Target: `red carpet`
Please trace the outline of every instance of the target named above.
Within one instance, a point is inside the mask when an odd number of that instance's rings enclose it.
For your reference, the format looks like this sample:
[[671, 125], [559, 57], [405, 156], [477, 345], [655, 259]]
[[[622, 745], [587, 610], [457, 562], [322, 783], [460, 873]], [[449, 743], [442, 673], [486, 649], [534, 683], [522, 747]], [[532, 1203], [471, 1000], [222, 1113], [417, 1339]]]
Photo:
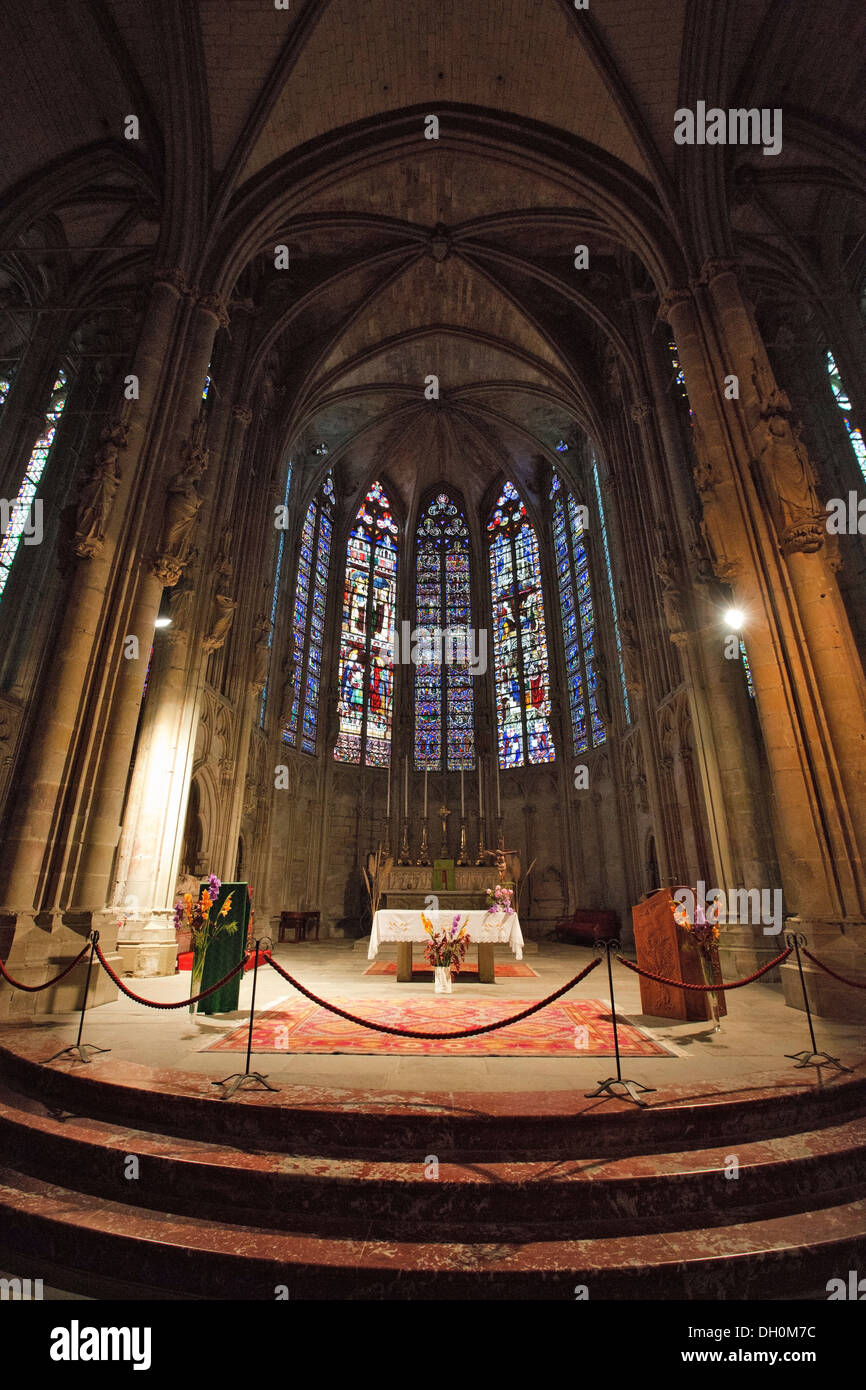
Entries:
[[[453, 1056], [613, 1056], [614, 1050], [609, 1004], [599, 1000], [559, 1001], [521, 1022], [490, 1033], [453, 1041], [428, 1041], [373, 1032], [338, 1017], [300, 996], [263, 1011], [253, 1029], [253, 1052], [261, 1053], [419, 1054]], [[457, 996], [434, 996], [422, 998], [331, 998], [331, 1002], [357, 1016], [399, 1027], [442, 1032], [481, 1025], [521, 1012], [535, 1001], [524, 999], [462, 999]], [[620, 1019], [620, 1053], [630, 1056], [672, 1056], [677, 1055], [643, 1030]], [[202, 1051], [242, 1052], [246, 1050], [248, 1026], [240, 1026]]]
[[[192, 972], [193, 952], [180, 953], [177, 958], [177, 966], [179, 972]], [[253, 969], [254, 963], [252, 953], [244, 966], [244, 974]], [[260, 966], [264, 965], [266, 953], [263, 951], [258, 951], [258, 961]]]
[[[538, 978], [537, 973], [524, 962], [495, 963], [495, 976], [505, 978]], [[422, 960], [413, 962], [412, 973], [414, 982], [422, 983], [433, 980], [433, 968]], [[396, 962], [372, 962], [364, 975], [396, 975], [397, 967]], [[471, 981], [477, 983], [478, 969], [477, 962], [466, 962], [461, 968], [459, 974], [452, 977], [455, 982], [467, 977]]]

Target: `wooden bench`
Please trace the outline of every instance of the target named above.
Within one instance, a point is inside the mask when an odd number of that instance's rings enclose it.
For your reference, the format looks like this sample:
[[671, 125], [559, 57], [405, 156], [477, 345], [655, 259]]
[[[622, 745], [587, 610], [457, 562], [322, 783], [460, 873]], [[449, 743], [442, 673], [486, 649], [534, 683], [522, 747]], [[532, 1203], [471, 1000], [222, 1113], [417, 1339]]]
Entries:
[[562, 943], [591, 946], [598, 940], [618, 937], [620, 933], [620, 923], [618, 913], [607, 909], [576, 909], [570, 916], [559, 919], [553, 926], [553, 937]]

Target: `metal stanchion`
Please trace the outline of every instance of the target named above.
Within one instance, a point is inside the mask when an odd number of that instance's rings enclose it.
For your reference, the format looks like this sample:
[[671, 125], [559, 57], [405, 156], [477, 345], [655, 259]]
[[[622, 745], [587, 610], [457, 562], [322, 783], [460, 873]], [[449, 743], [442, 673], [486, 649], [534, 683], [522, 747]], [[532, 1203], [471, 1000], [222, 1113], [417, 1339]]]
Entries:
[[628, 1079], [623, 1079], [621, 1072], [621, 1061], [618, 1040], [618, 1029], [613, 981], [611, 956], [613, 952], [620, 953], [621, 945], [618, 939], [598, 939], [596, 945], [606, 951], [616, 1062], [616, 1077], [612, 1077], [600, 1082], [597, 1091], [585, 1094], [585, 1098], [593, 1098], [604, 1093], [614, 1096], [619, 1095], [615, 1088], [620, 1087], [637, 1105], [646, 1108], [646, 1102], [640, 1099], [636, 1092], [650, 1092], [656, 1089]]
[[800, 951], [800, 945], [806, 945], [806, 936], [801, 933], [785, 933], [786, 944], [794, 949], [811, 1040], [811, 1051], [804, 1049], [796, 1054], [785, 1054], [790, 1060], [794, 1060], [798, 1068], [814, 1065], [819, 1066], [830, 1065], [845, 1073], [850, 1073], [852, 1069], [845, 1067], [838, 1059], [825, 1052], [818, 1051]]
[[69, 1056], [71, 1060], [89, 1064], [91, 1058], [88, 1053], [93, 1054], [107, 1052], [110, 1048], [103, 1048], [90, 1044], [82, 1044], [81, 1040], [87, 1003], [92, 966], [94, 959], [96, 946], [99, 940], [99, 931], [94, 929], [89, 934], [88, 938], [91, 944], [90, 954], [88, 960], [85, 988], [80, 1014], [78, 1033], [76, 1043], [61, 1050], [48, 1059], [45, 1065], [60, 1058]]
[[279, 1088], [269, 1084], [263, 1074], [250, 1071], [256, 994], [259, 953], [263, 943], [268, 951], [273, 949], [273, 942], [268, 936], [255, 941], [254, 950], [254, 963], [245, 1072], [236, 1073], [220, 1081], [211, 1082], [212, 1085], [227, 1087], [221, 1098], [228, 1099], [239, 1089], [250, 1083], [254, 1086], [276, 1092]]

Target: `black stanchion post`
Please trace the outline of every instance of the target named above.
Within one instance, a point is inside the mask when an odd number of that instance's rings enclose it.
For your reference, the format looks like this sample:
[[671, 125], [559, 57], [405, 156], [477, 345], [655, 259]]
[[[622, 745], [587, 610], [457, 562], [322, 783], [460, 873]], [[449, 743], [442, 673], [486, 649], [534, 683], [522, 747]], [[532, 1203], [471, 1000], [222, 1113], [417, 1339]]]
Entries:
[[254, 1086], [275, 1092], [280, 1089], [269, 1084], [264, 1074], [250, 1071], [252, 1048], [259, 953], [264, 942], [267, 950], [271, 950], [273, 945], [271, 939], [267, 937], [256, 940], [254, 948], [254, 962], [245, 1072], [234, 1074], [221, 1081], [216, 1081], [211, 1084], [226, 1087], [221, 1098], [228, 1099], [239, 1089], [250, 1083]]
[[621, 1062], [618, 1039], [618, 1028], [613, 980], [611, 955], [614, 951], [618, 953], [621, 949], [621, 944], [617, 938], [606, 939], [602, 938], [595, 943], [606, 951], [616, 1063], [616, 1077], [612, 1077], [600, 1082], [596, 1091], [586, 1094], [586, 1098], [593, 1098], [605, 1093], [612, 1096], [618, 1095], [617, 1087], [638, 1105], [645, 1108], [647, 1103], [639, 1098], [638, 1092], [644, 1093], [656, 1090], [629, 1079], [623, 1079], [621, 1071]]
[[852, 1069], [846, 1067], [836, 1058], [825, 1052], [818, 1051], [800, 950], [801, 945], [806, 945], [806, 938], [803, 933], [786, 933], [786, 944], [794, 949], [811, 1040], [811, 1051], [804, 1049], [796, 1054], [785, 1054], [789, 1059], [795, 1061], [798, 1068], [814, 1065], [819, 1066], [830, 1065], [842, 1072], [850, 1073]]
[[88, 934], [91, 948], [88, 960], [85, 986], [80, 1015], [76, 1044], [67, 1047], [56, 1053], [48, 1059], [49, 1063], [61, 1058], [68, 1056], [71, 1060], [89, 1063], [91, 1059], [88, 1053], [93, 1054], [106, 1052], [112, 1049], [98, 1047], [91, 1044], [82, 1044], [82, 1036], [92, 968], [97, 944], [99, 940], [99, 931], [94, 929]]

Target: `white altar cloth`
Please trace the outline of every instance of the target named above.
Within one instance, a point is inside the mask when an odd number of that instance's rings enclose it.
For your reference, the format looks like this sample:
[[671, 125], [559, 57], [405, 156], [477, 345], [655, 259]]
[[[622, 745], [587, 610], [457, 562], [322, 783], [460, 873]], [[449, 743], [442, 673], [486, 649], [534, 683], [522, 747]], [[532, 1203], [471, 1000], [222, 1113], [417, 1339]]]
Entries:
[[[507, 943], [518, 960], [522, 959], [524, 939], [516, 913], [489, 913], [485, 910], [466, 910], [459, 913], [470, 938], [470, 948], [479, 944]], [[369, 960], [374, 960], [382, 941], [413, 942], [427, 942], [429, 939], [422, 926], [422, 912], [405, 909], [385, 909], [377, 911], [373, 918], [368, 955]], [[441, 910], [424, 914], [437, 930], [449, 928], [455, 915], [453, 911]]]

